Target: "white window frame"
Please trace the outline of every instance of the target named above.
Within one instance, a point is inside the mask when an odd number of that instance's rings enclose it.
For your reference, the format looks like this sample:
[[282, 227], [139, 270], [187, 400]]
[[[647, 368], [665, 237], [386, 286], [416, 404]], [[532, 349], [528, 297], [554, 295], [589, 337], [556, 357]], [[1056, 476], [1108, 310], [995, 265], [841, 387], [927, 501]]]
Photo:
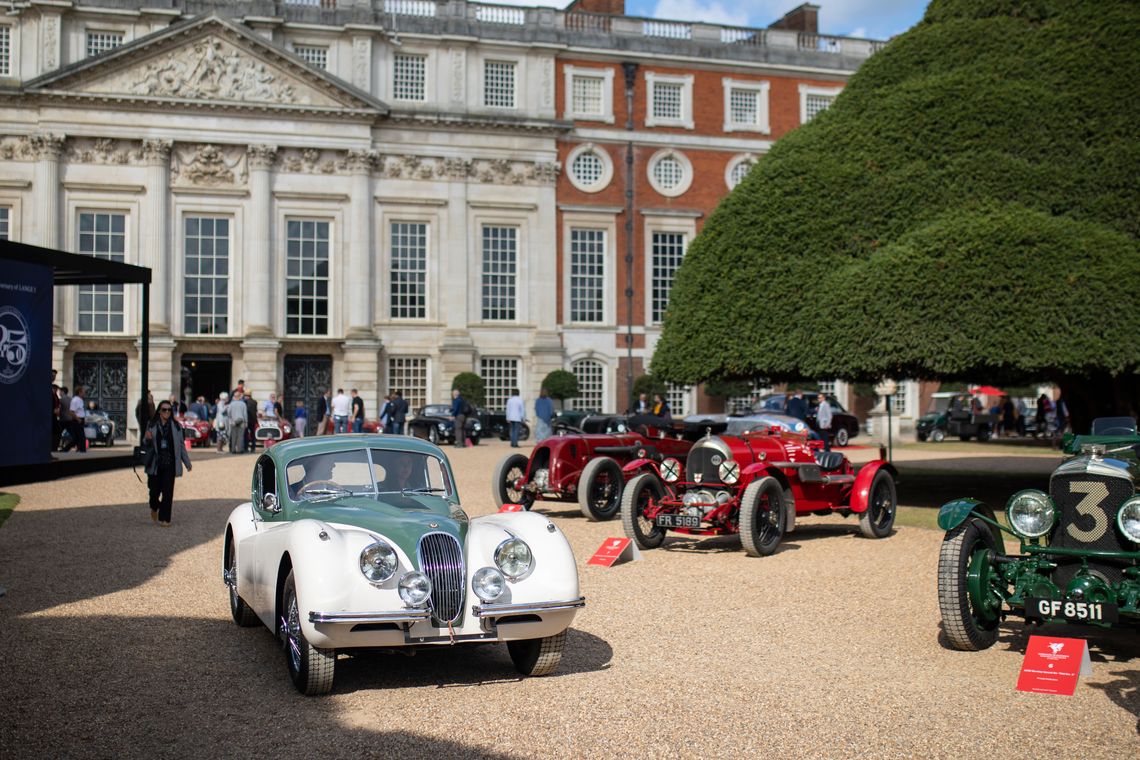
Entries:
[[733, 172], [740, 164], [747, 163], [751, 163], [754, 169], [759, 160], [759, 156], [751, 153], [737, 154], [727, 163], [724, 176], [726, 185], [729, 191], [733, 190], [738, 183], [734, 184], [732, 177]]
[[[567, 65], [563, 67], [565, 100], [563, 118], [567, 120], [593, 121], [611, 124], [615, 122], [613, 102], [613, 91], [614, 71], [612, 67], [595, 68]], [[602, 78], [602, 114], [592, 114], [576, 111], [574, 107], [573, 96], [573, 82], [576, 77]]]
[[[385, 370], [387, 374], [387, 391], [400, 391], [407, 402], [413, 414], [419, 407], [429, 403], [432, 398], [431, 394], [432, 362], [430, 357], [421, 355], [414, 355], [392, 354], [386, 357]], [[424, 382], [422, 399], [409, 393], [410, 387], [393, 377], [392, 362], [422, 362]]]
[[[656, 152], [649, 160], [646, 167], [648, 181], [655, 191], [666, 197], [678, 197], [688, 191], [693, 181], [693, 168], [691, 162], [685, 154], [672, 148], [666, 148]], [[671, 188], [667, 188], [659, 184], [654, 174], [657, 164], [664, 159], [670, 157], [676, 160], [681, 164], [683, 171], [682, 179], [677, 185]]]
[[843, 86], [833, 87], [823, 87], [801, 84], [799, 87], [800, 115], [800, 125], [804, 124], [811, 120], [807, 116], [807, 99], [809, 95], [815, 95], [836, 98], [843, 90]]
[[[438, 304], [441, 298], [439, 287], [441, 279], [440, 258], [437, 252], [441, 250], [440, 231], [443, 227], [440, 212], [412, 203], [402, 205], [385, 201], [381, 206], [382, 211], [376, 217], [375, 240], [379, 241], [383, 263], [374, 275], [374, 287], [377, 294], [378, 320], [406, 324], [420, 324], [426, 321], [430, 322], [439, 318]], [[391, 318], [391, 297], [390, 266], [392, 257], [390, 230], [393, 222], [400, 223], [419, 223], [427, 225], [427, 263], [425, 293], [426, 301], [425, 318]]]
[[[766, 81], [743, 80], [723, 78], [724, 100], [724, 120], [723, 131], [728, 132], [737, 132], [741, 131], [765, 134], [770, 134], [770, 120], [769, 97], [770, 84]], [[733, 90], [743, 90], [757, 93], [757, 121], [751, 124], [732, 121], [731, 95]]]
[[[694, 394], [695, 386], [676, 385], [668, 384], [665, 399], [670, 408], [670, 415], [676, 420], [695, 413]], [[675, 405], [674, 401], [681, 402]]]
[[[515, 324], [522, 321], [521, 296], [525, 286], [522, 277], [522, 261], [524, 254], [522, 227], [517, 223], [505, 223], [484, 220], [479, 222], [477, 226], [478, 234], [476, 246], [478, 259], [478, 295], [476, 306], [478, 313], [477, 322], [487, 324]], [[487, 274], [484, 270], [486, 259], [486, 250], [484, 246], [484, 233], [487, 228], [514, 229], [514, 266], [511, 302], [512, 315], [508, 317], [488, 317], [484, 315], [488, 308], [485, 304], [485, 278]]]
[[[330, 71], [331, 55], [331, 46], [324, 44], [315, 44], [304, 41], [296, 40], [291, 42], [290, 46], [291, 50], [297, 57], [302, 59], [308, 65], [321, 70]], [[324, 64], [322, 65], [310, 60], [301, 52], [301, 48], [312, 51], [320, 51], [324, 53]]]
[[[599, 356], [589, 354], [573, 358], [569, 363], [568, 370], [578, 378], [574, 370], [575, 365], [585, 362], [590, 362], [599, 366], [600, 370], [600, 386], [599, 390], [600, 400], [596, 411], [603, 411], [609, 407], [608, 397], [610, 369], [608, 363]], [[589, 408], [580, 396], [568, 400], [570, 410], [583, 410], [583, 407]], [[583, 386], [580, 381], [579, 388]]]
[[3, 224], [0, 228], [0, 240], [13, 240], [13, 208], [0, 199], [0, 215], [3, 219]]
[[[646, 97], [645, 126], [650, 127], [679, 127], [691, 130], [695, 128], [693, 117], [693, 75], [671, 75], [647, 70], [645, 74], [646, 90]], [[677, 119], [655, 117], [653, 113], [653, 107], [656, 85], [659, 83], [681, 85], [681, 117]]]
[[[615, 212], [605, 212], [563, 211], [562, 222], [563, 260], [566, 264], [563, 268], [562, 287], [564, 310], [561, 321], [568, 326], [587, 328], [612, 329], [616, 324], [617, 285], [615, 276], [617, 263], [616, 243], [617, 239], [617, 216]], [[571, 286], [571, 232], [573, 228], [605, 230], [606, 246], [604, 263], [603, 322], [587, 322], [575, 323], [570, 320]]]
[[[496, 111], [516, 111], [520, 109], [520, 81], [524, 74], [521, 61], [517, 58], [509, 56], [489, 55], [482, 60], [480, 74], [480, 106], [485, 109]], [[513, 92], [511, 105], [492, 105], [487, 102], [487, 72], [489, 64], [510, 64], [513, 68]]]
[[288, 49], [295, 55], [300, 56], [296, 51], [296, 47], [323, 48], [326, 52], [326, 65], [323, 70], [331, 73], [335, 72], [337, 60], [337, 47], [336, 40], [317, 36], [300, 36], [288, 40]]
[[[125, 254], [125, 264], [140, 264], [135, 242], [140, 239], [139, 221], [141, 212], [141, 204], [138, 196], [132, 193], [132, 197], [125, 197], [120, 201], [108, 200], [108, 194], [89, 191], [66, 191], [66, 223], [65, 238], [78, 251], [79, 213], [122, 213], [127, 215]], [[124, 335], [133, 335], [139, 333], [138, 316], [141, 305], [139, 288], [126, 288], [124, 294]], [[78, 334], [78, 288], [64, 288], [63, 292], [65, 333]], [[117, 333], [82, 333], [86, 335], [114, 335]]]
[[[566, 243], [566, 253], [565, 262], [568, 285], [567, 315], [569, 324], [596, 325], [606, 324], [606, 304], [609, 294], [606, 285], [612, 275], [608, 265], [612, 240], [608, 230], [604, 227], [581, 225], [571, 225]], [[597, 299], [590, 298], [589, 311], [598, 313], [598, 319], [575, 319], [574, 298], [574, 235], [575, 231], [600, 236], [600, 251], [589, 251], [599, 256], [601, 273], [591, 277], [596, 287]]]
[[[84, 205], [77, 208], [74, 221], [75, 228], [72, 233], [77, 254], [108, 260], [114, 260], [83, 251], [80, 242], [81, 228], [80, 217], [85, 214], [102, 215], [117, 215], [123, 217], [123, 240], [122, 263], [129, 263], [132, 243], [132, 222], [130, 210], [120, 207], [106, 207], [100, 208]], [[130, 319], [129, 292], [123, 284], [118, 284], [118, 294], [122, 299], [122, 330], [99, 330], [95, 329], [85, 330], [80, 327], [80, 305], [79, 300], [82, 296], [84, 287], [95, 287], [114, 288], [115, 284], [99, 286], [81, 286], [75, 290], [76, 302], [72, 311], [72, 317], [75, 321], [75, 333], [86, 336], [123, 335], [132, 332]], [[106, 314], [113, 314], [113, 310], [107, 308]], [[113, 294], [109, 289], [105, 294], [109, 297]]]
[[227, 289], [226, 331], [219, 333], [186, 332], [185, 289], [186, 274], [182, 274], [176, 279], [183, 284], [177, 300], [178, 307], [172, 310], [172, 318], [177, 320], [175, 334], [191, 337], [221, 337], [234, 335], [234, 302], [240, 298], [240, 293], [234, 292], [239, 281], [235, 273], [237, 220], [232, 210], [195, 210], [185, 209], [177, 216], [179, 241], [178, 242], [179, 257], [177, 263], [179, 273], [184, 273], [187, 259], [185, 224], [187, 218], [198, 218], [223, 219], [228, 222], [229, 230], [228, 236]]
[[662, 321], [653, 319], [653, 233], [668, 233], [683, 234], [685, 238], [682, 262], [696, 234], [696, 219], [664, 216], [646, 216], [644, 228], [644, 280], [646, 296], [644, 306], [644, 324], [651, 328], [660, 328]]
[[17, 54], [17, 37], [15, 24], [10, 24], [0, 23], [0, 32], [6, 33], [7, 43], [7, 50], [5, 54], [0, 57], [0, 77], [17, 77], [16, 68]]
[[[485, 402], [486, 408], [494, 410], [505, 409], [507, 399], [511, 396], [511, 390], [523, 388], [523, 363], [520, 357], [516, 356], [484, 355], [479, 357], [479, 375], [486, 383], [487, 392]], [[485, 362], [495, 362], [507, 364], [513, 363], [514, 371], [514, 382], [503, 386], [494, 386], [487, 380]], [[493, 387], [502, 391], [501, 405], [498, 398], [492, 398], [491, 391]]]
[[[388, 96], [389, 100], [398, 103], [425, 103], [431, 101], [432, 74], [434, 62], [433, 57], [429, 52], [409, 49], [392, 49], [389, 55], [389, 68], [390, 75], [387, 82]], [[396, 97], [396, 59], [401, 56], [418, 58], [423, 61], [423, 98], [418, 100]]]
[[90, 39], [92, 35], [116, 35], [121, 37], [119, 44], [105, 50], [100, 51], [97, 55], [101, 55], [123, 46], [130, 42], [127, 32], [123, 29], [119, 29], [103, 27], [86, 27], [84, 31], [82, 42], [83, 47], [82, 54], [83, 59], [92, 57], [96, 54], [89, 53]]
[[[386, 283], [385, 297], [381, 300], [387, 300], [384, 319], [396, 322], [425, 322], [431, 315], [432, 266], [434, 233], [431, 220], [409, 216], [393, 215], [385, 219], [384, 230], [385, 267], [384, 276]], [[424, 279], [422, 295], [424, 302], [422, 316], [394, 316], [392, 312], [397, 307], [392, 301], [392, 278], [394, 249], [392, 237], [392, 227], [398, 225], [421, 225], [425, 226], [424, 237]]]
[[[607, 188], [613, 180], [614, 167], [612, 159], [606, 147], [590, 143], [584, 143], [574, 148], [568, 155], [566, 161], [566, 175], [573, 186], [580, 191], [587, 193], [597, 193]], [[573, 169], [575, 161], [581, 154], [591, 152], [598, 156], [602, 165], [602, 170], [598, 180], [592, 184], [582, 183], [576, 176]]]
[[[282, 211], [282, 227], [280, 241], [280, 281], [277, 285], [281, 292], [280, 303], [281, 334], [293, 338], [329, 340], [340, 334], [336, 310], [339, 300], [337, 296], [338, 251], [337, 242], [338, 220], [326, 212], [318, 210], [296, 210]], [[327, 245], [328, 249], [328, 264], [326, 304], [326, 333], [288, 332], [288, 278], [288, 226], [291, 221], [321, 223], [327, 223], [329, 228]]]

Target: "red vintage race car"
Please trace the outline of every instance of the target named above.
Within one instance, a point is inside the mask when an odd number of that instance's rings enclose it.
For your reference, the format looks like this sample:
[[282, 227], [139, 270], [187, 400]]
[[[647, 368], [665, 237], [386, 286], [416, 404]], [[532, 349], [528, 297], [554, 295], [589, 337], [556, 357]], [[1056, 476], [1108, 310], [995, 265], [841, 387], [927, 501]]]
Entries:
[[671, 457], [659, 462], [647, 458], [631, 462], [624, 467], [628, 477], [620, 505], [624, 531], [642, 550], [661, 546], [668, 531], [701, 536], [739, 533], [744, 550], [752, 557], [773, 554], [786, 533], [793, 531], [797, 514], [858, 514], [860, 531], [867, 537], [881, 538], [891, 534], [897, 506], [896, 472], [880, 449], [880, 458], [863, 466], [858, 472], [841, 452], [823, 451], [821, 442], [808, 442], [804, 436], [769, 429], [737, 435], [708, 435], [693, 445], [685, 461]]
[[[696, 436], [686, 437], [680, 428], [649, 424], [637, 418], [606, 416], [603, 429], [615, 432], [566, 434], [545, 439], [536, 445], [529, 458], [521, 454], [507, 455], [495, 468], [492, 481], [493, 497], [498, 505], [520, 504], [529, 511], [536, 501], [577, 502], [583, 514], [591, 520], [610, 520], [618, 514], [624, 484], [623, 465], [635, 461], [657, 461], [670, 457], [684, 457]], [[583, 424], [586, 429], [594, 428], [586, 419]]]
[[182, 427], [184, 440], [190, 441], [193, 447], [204, 447], [210, 444], [211, 423], [207, 420], [202, 420], [193, 412], [188, 411], [184, 415], [180, 415], [175, 418]]

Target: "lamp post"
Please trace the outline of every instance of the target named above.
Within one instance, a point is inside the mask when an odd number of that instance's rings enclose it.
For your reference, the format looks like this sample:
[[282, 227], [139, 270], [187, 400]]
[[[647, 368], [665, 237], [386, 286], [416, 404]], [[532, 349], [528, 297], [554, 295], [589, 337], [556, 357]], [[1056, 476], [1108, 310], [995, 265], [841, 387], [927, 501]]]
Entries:
[[892, 396], [898, 392], [898, 384], [893, 380], [887, 379], [878, 384], [875, 388], [875, 392], [885, 398], [887, 417], [887, 443], [888, 461], [893, 461], [893, 447]]

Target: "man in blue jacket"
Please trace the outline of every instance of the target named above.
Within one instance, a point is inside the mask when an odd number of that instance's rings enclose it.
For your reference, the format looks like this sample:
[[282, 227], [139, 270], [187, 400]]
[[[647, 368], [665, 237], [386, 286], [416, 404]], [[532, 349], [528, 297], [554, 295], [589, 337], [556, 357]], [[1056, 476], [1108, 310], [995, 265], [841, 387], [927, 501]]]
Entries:
[[467, 404], [457, 388], [452, 390], [453, 398], [451, 409], [451, 413], [453, 417], [453, 426], [454, 444], [456, 447], [465, 448], [466, 444], [465, 440], [466, 436], [465, 432], [466, 414]]

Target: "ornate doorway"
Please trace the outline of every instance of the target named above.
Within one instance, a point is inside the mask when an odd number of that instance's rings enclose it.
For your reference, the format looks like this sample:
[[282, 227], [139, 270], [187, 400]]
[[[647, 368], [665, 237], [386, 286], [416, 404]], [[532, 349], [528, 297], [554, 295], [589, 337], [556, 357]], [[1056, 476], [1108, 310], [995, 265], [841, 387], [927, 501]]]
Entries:
[[125, 354], [89, 354], [79, 353], [74, 356], [73, 384], [72, 392], [76, 386], [83, 385], [87, 390], [85, 402], [96, 401], [105, 413], [116, 423], [116, 438], [125, 438], [127, 431], [127, 358]]
[[328, 356], [289, 355], [284, 358], [284, 398], [282, 402], [287, 420], [292, 418], [297, 399], [303, 401], [308, 412], [308, 424], [305, 435], [313, 435], [316, 431], [319, 421], [317, 414], [317, 403], [322, 391], [329, 390], [332, 380], [332, 358]]

